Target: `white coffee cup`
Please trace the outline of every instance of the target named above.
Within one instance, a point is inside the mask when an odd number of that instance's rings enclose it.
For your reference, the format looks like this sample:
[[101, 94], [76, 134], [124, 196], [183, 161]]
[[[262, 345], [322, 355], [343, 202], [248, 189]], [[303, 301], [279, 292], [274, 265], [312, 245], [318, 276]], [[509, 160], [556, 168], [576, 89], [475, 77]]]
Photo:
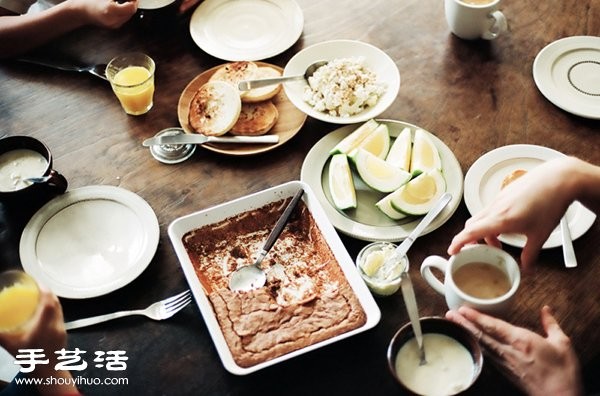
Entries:
[[[461, 306], [468, 306], [495, 316], [503, 316], [511, 305], [520, 282], [520, 273], [519, 266], [511, 255], [500, 249], [487, 245], [480, 244], [466, 246], [458, 253], [447, 260], [439, 256], [428, 256], [421, 265], [421, 275], [432, 288], [445, 297], [447, 305], [450, 309], [456, 310]], [[433, 268], [440, 270], [444, 275], [444, 284], [432, 272]]]
[[493, 40], [506, 31], [508, 27], [506, 18], [502, 12], [498, 10], [500, 0], [445, 0], [445, 13], [447, 22], [452, 32], [457, 36], [464, 39], [472, 40], [482, 38], [488, 40]]

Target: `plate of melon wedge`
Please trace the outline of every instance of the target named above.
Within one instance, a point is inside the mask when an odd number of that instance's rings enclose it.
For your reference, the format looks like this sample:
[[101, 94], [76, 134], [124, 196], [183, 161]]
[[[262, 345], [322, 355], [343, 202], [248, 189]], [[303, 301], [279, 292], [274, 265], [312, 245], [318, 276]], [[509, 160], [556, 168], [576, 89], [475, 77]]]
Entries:
[[402, 121], [371, 119], [364, 123], [344, 126], [327, 134], [314, 145], [305, 158], [301, 171], [301, 180], [311, 186], [331, 222], [338, 231], [360, 240], [397, 242], [405, 239], [442, 194], [447, 191], [452, 194], [453, 199], [434, 221], [424, 230], [423, 235], [433, 231], [446, 222], [458, 208], [463, 192], [463, 175], [459, 162], [446, 144], [433, 134], [420, 127]]

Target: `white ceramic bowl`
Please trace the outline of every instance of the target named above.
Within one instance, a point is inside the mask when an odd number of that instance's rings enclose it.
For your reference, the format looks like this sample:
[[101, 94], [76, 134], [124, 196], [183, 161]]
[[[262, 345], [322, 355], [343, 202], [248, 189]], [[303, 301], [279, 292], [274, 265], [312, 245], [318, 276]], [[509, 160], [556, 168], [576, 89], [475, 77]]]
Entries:
[[[244, 375], [332, 343], [374, 327], [379, 321], [381, 313], [373, 297], [355, 269], [353, 261], [327, 217], [310, 187], [306, 184], [299, 181], [292, 181], [209, 208], [197, 212], [177, 219], [171, 223], [168, 229], [168, 233], [185, 275], [224, 366], [231, 374]], [[295, 194], [299, 188], [303, 188], [305, 192], [303, 199], [356, 295], [366, 314], [367, 318], [366, 323], [361, 327], [281, 356], [250, 367], [241, 367], [236, 364], [226, 342], [210, 302], [195, 272], [194, 267], [182, 242], [182, 238], [187, 232], [266, 205], [271, 202], [282, 200]]]
[[303, 99], [304, 90], [307, 85], [307, 81], [295, 81], [284, 83], [284, 90], [291, 102], [301, 111], [314, 118], [327, 122], [339, 124], [349, 124], [363, 122], [379, 116], [393, 103], [397, 96], [400, 85], [400, 73], [395, 63], [385, 52], [370, 44], [358, 41], [348, 40], [334, 40], [316, 44], [302, 50], [292, 57], [284, 69], [284, 76], [300, 75], [304, 74], [306, 67], [316, 61], [356, 57], [364, 57], [366, 66], [376, 74], [379, 82], [383, 83], [386, 88], [385, 93], [380, 97], [375, 106], [370, 107], [359, 113], [348, 117], [340, 117], [329, 115], [321, 111], [317, 111]]

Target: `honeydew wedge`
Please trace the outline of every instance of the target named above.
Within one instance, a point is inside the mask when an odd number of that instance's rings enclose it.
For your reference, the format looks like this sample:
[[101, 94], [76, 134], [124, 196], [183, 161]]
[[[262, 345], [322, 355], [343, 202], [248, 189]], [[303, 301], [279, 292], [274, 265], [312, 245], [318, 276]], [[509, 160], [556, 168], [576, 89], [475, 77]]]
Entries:
[[332, 155], [340, 153], [349, 154], [353, 150], [358, 147], [359, 144], [377, 128], [379, 124], [375, 120], [371, 119], [363, 124], [340, 141], [330, 152], [331, 156]]
[[423, 129], [417, 129], [414, 134], [411, 158], [410, 172], [414, 172], [418, 171], [425, 172], [435, 169], [440, 170], [442, 169], [441, 159], [438, 150], [433, 141]]
[[384, 124], [379, 124], [375, 130], [371, 133], [354, 149], [350, 152], [349, 156], [352, 157], [355, 151], [361, 148], [373, 154], [379, 158], [385, 159], [387, 155], [390, 148], [390, 138], [388, 126]]
[[359, 148], [352, 158], [356, 166], [357, 171], [363, 182], [373, 189], [385, 193], [394, 191], [410, 180], [411, 174], [388, 163], [384, 160], [363, 149]]
[[399, 134], [393, 144], [392, 144], [386, 157], [386, 162], [390, 163], [395, 166], [407, 171], [410, 171], [410, 167], [412, 147], [412, 139], [411, 128], [405, 127]]
[[376, 203], [375, 206], [379, 209], [386, 215], [390, 218], [394, 220], [399, 220], [407, 217], [407, 215], [396, 210], [391, 205], [392, 194], [387, 195]]
[[357, 202], [356, 193], [348, 160], [346, 154], [336, 154], [331, 157], [329, 168], [329, 179], [328, 177], [330, 191], [334, 205], [338, 210], [344, 210], [357, 207]]
[[419, 175], [386, 197], [390, 200], [391, 205], [394, 210], [409, 215], [423, 215], [427, 213], [446, 189], [446, 182], [440, 170], [436, 169], [432, 169]]

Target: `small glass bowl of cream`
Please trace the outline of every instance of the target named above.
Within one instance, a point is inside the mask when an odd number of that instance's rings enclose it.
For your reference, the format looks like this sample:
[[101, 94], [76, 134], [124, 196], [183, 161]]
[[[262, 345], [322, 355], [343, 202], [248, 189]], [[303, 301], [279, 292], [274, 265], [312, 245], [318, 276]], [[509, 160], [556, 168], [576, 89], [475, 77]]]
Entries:
[[371, 292], [379, 296], [388, 296], [393, 294], [399, 289], [401, 282], [401, 276], [403, 272], [408, 270], [409, 263], [407, 256], [391, 261], [386, 260], [394, 254], [396, 248], [395, 244], [387, 242], [374, 242], [367, 245], [361, 250], [357, 256], [356, 263], [357, 269], [359, 273]]

